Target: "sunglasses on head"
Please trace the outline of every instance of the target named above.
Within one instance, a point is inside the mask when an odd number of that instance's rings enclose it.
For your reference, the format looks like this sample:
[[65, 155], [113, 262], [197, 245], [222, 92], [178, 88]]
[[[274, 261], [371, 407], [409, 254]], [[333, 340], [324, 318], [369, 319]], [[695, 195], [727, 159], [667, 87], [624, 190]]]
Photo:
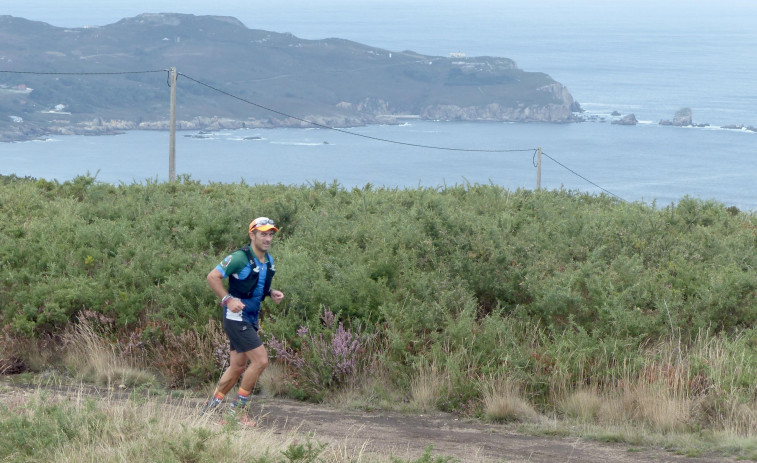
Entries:
[[275, 222], [271, 219], [267, 218], [263, 218], [258, 221], [255, 222], [253, 228], [254, 228], [269, 224], [273, 226]]

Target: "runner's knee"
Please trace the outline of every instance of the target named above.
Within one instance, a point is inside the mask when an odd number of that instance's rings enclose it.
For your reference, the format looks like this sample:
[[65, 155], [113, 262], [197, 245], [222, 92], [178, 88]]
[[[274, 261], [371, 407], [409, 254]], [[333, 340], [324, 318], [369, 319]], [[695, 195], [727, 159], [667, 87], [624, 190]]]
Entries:
[[241, 375], [245, 370], [245, 366], [243, 363], [240, 367], [240, 365], [232, 365], [228, 368], [230, 369], [231, 373], [237, 376]]

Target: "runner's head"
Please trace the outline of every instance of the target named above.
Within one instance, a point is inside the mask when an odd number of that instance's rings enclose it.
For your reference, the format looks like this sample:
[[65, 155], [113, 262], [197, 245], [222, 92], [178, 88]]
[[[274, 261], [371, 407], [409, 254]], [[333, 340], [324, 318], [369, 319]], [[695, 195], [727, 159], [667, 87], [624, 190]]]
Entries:
[[263, 232], [271, 230], [277, 233], [278, 229], [274, 224], [274, 221], [266, 217], [258, 217], [250, 223], [249, 228], [249, 232], [251, 233], [254, 231], [263, 231]]

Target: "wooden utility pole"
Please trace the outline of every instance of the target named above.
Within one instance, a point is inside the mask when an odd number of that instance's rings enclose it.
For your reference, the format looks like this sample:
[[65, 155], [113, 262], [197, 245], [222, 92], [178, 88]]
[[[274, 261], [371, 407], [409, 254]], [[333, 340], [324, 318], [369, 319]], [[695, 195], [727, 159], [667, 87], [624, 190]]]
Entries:
[[170, 72], [170, 120], [169, 159], [169, 182], [174, 182], [176, 177], [175, 170], [175, 147], [176, 133], [175, 135], [176, 127], [176, 93], [177, 73], [175, 67], [171, 67]]
[[541, 147], [538, 147], [537, 152], [537, 170], [536, 189], [539, 190], [541, 189], [541, 177], [542, 155], [542, 151]]

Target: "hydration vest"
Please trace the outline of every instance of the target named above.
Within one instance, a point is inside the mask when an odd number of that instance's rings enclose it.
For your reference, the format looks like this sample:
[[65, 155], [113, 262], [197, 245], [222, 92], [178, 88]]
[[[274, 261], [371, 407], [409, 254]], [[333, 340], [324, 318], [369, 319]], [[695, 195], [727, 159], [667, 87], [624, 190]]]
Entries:
[[[237, 298], [244, 299], [250, 299], [258, 283], [260, 270], [256, 263], [249, 245], [239, 249], [245, 253], [251, 267], [251, 271], [245, 279], [240, 279], [230, 274], [229, 281], [228, 290], [231, 295]], [[266, 253], [267, 259], [267, 266], [266, 277], [263, 290], [263, 294], [261, 301], [270, 294], [271, 282], [275, 273], [275, 269], [273, 259], [270, 254]]]

